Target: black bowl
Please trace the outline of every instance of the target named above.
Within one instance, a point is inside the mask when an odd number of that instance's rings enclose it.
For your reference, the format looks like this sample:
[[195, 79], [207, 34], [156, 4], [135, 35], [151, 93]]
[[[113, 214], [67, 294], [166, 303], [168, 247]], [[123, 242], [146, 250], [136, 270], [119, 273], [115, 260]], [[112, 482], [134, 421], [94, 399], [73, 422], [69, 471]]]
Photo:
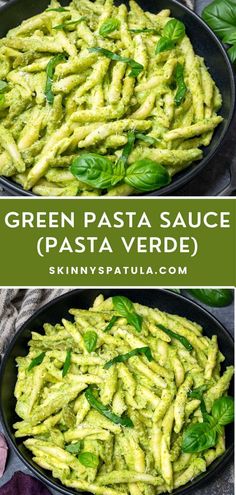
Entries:
[[[171, 193], [188, 182], [203, 169], [219, 148], [227, 132], [231, 122], [234, 110], [235, 102], [235, 87], [233, 70], [226, 52], [222, 44], [203, 20], [196, 14], [186, 7], [174, 0], [160, 0], [156, 3], [151, 0], [137, 0], [144, 10], [148, 10], [154, 13], [164, 8], [170, 9], [173, 16], [184, 22], [196, 53], [205, 59], [208, 68], [221, 92], [223, 99], [223, 105], [220, 112], [224, 120], [217, 128], [209, 146], [204, 148], [202, 160], [194, 164], [187, 169], [177, 174], [172, 180], [171, 184], [146, 195], [153, 196], [165, 195]], [[0, 36], [4, 36], [9, 29], [16, 26], [23, 20], [38, 13], [47, 7], [49, 0], [41, 0], [39, 3], [32, 0], [11, 0], [7, 4], [0, 8]], [[0, 182], [4, 187], [14, 195], [34, 196], [32, 192], [28, 191], [24, 191], [22, 187], [7, 178], [1, 177]], [[63, 5], [69, 4], [69, 0], [62, 0]], [[118, 5], [122, 0], [117, 0]], [[127, 0], [123, 1], [127, 4]]]
[[[48, 472], [43, 470], [33, 462], [31, 454], [24, 446], [21, 439], [15, 439], [12, 425], [19, 419], [15, 412], [15, 405], [14, 390], [17, 372], [15, 361], [16, 356], [24, 356], [28, 353], [27, 343], [30, 339], [32, 330], [42, 333], [42, 326], [44, 322], [57, 323], [65, 316], [69, 319], [73, 319], [71, 315], [66, 315], [70, 307], [89, 308], [98, 294], [102, 292], [106, 298], [116, 294], [125, 295], [134, 301], [151, 306], [170, 313], [181, 315], [202, 325], [204, 329], [204, 334], [210, 336], [215, 333], [218, 338], [219, 346], [225, 357], [224, 367], [230, 365], [234, 362], [234, 346], [233, 339], [226, 329], [211, 315], [197, 304], [184, 297], [165, 290], [111, 289], [86, 289], [72, 291], [61, 296], [43, 307], [28, 320], [19, 330], [9, 346], [2, 363], [0, 374], [0, 415], [8, 440], [20, 458], [35, 475], [52, 488], [57, 490], [65, 495], [69, 495], [79, 493], [74, 490], [63, 487], [61, 483], [52, 477]], [[173, 494], [187, 494], [191, 490], [196, 489], [211, 478], [217, 476], [231, 457], [233, 453], [233, 425], [228, 425], [226, 435], [226, 452], [209, 467], [207, 471], [185, 486], [174, 491]], [[233, 385], [229, 393], [233, 394]]]

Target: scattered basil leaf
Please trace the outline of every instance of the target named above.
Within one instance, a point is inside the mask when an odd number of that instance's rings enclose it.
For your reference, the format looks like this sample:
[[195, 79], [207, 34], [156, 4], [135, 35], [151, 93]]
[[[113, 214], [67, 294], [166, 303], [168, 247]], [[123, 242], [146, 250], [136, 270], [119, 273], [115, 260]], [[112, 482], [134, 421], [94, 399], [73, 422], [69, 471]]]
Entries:
[[175, 45], [174, 41], [164, 37], [161, 37], [158, 42], [156, 46], [156, 48], [155, 53], [157, 54], [162, 52], [167, 51], [174, 48], [175, 46]]
[[99, 30], [99, 34], [103, 37], [105, 38], [106, 37], [111, 33], [116, 30], [120, 27], [120, 22], [118, 19], [114, 18], [110, 18], [105, 21], [104, 21]]
[[78, 455], [80, 452], [82, 448], [83, 442], [81, 441], [77, 441], [79, 442], [68, 444], [70, 445], [65, 446], [65, 450], [70, 453], [73, 454]]
[[93, 469], [97, 468], [98, 464], [99, 464], [99, 460], [98, 456], [90, 452], [81, 452], [83, 453], [79, 454], [78, 459], [82, 465], [86, 466], [84, 467], [95, 468]]
[[184, 78], [184, 67], [182, 64], [178, 63], [177, 64], [175, 72], [175, 80], [177, 88], [174, 99], [176, 106], [179, 106], [182, 102], [185, 97], [187, 90], [187, 89]]
[[50, 60], [47, 65], [46, 70], [46, 74], [47, 78], [46, 80], [45, 95], [48, 103], [53, 104], [54, 99], [54, 95], [52, 91], [53, 78], [56, 66], [61, 62], [66, 60], [66, 56], [62, 54], [58, 54], [51, 59]]
[[196, 399], [201, 400], [204, 392], [208, 389], [208, 387], [205, 383], [204, 385], [198, 387], [192, 390], [188, 393], [188, 397], [192, 399]]
[[86, 348], [89, 353], [93, 352], [95, 350], [97, 342], [98, 335], [97, 334], [95, 331], [88, 331], [84, 333], [83, 338], [85, 345]]
[[136, 348], [125, 354], [122, 354], [118, 355], [111, 360], [107, 362], [104, 366], [105, 369], [109, 369], [110, 367], [116, 363], [125, 362], [132, 357], [135, 356], [143, 354], [147, 357], [148, 361], [152, 361], [153, 359], [150, 347], [139, 347], [141, 348]]
[[212, 417], [213, 417], [215, 421], [217, 421], [219, 425], [224, 426], [232, 422], [234, 418], [234, 402], [233, 398], [229, 396], [225, 396], [215, 400], [211, 411]]
[[163, 29], [162, 35], [163, 37], [173, 41], [174, 42], [176, 42], [180, 40], [184, 37], [185, 33], [185, 26], [182, 21], [180, 21], [176, 19], [170, 19], [165, 25]]
[[0, 93], [4, 93], [7, 89], [8, 87], [8, 83], [2, 80], [0, 80]]
[[188, 453], [199, 452], [203, 451], [212, 447], [216, 444], [217, 437], [217, 433], [215, 429], [210, 429], [208, 423], [202, 422], [204, 423], [197, 423], [190, 426], [184, 431], [183, 437], [182, 448], [183, 452]]
[[122, 153], [118, 160], [116, 164], [116, 168], [119, 172], [121, 174], [125, 175], [125, 170], [128, 160], [130, 154], [133, 149], [134, 143], [136, 138], [136, 134], [134, 132], [130, 131], [127, 136], [127, 142], [124, 147], [122, 151]]
[[141, 332], [142, 328], [142, 317], [135, 312], [133, 304], [127, 297], [123, 296], [113, 296], [112, 301], [113, 299], [113, 304], [114, 308], [119, 314], [119, 315], [124, 317], [126, 318], [128, 323], [133, 326], [137, 330], [135, 331]]
[[46, 353], [44, 352], [43, 352], [37, 356], [33, 359], [32, 360], [29, 366], [28, 367], [28, 371], [32, 370], [35, 367], [41, 364], [43, 361], [45, 357]]
[[161, 324], [157, 324], [156, 326], [166, 333], [166, 334], [182, 343], [182, 344], [188, 351], [192, 351], [193, 350], [193, 346], [191, 344], [185, 337], [178, 334], [165, 327]]
[[233, 63], [236, 59], [236, 15], [235, 2], [231, 0], [215, 0], [205, 7], [202, 13], [202, 16], [204, 20], [221, 40], [226, 43], [234, 45], [227, 51]]
[[229, 289], [207, 289], [201, 288], [203, 289], [187, 289], [188, 292], [197, 299], [209, 306], [214, 307], [223, 307], [231, 304], [233, 300], [233, 290]]
[[46, 12], [50, 12], [50, 11], [54, 12], [52, 11], [59, 12], [69, 12], [69, 9], [67, 9], [63, 7], [59, 7], [57, 8], [50, 8], [46, 9]]
[[112, 162], [107, 158], [101, 155], [94, 153], [84, 153], [74, 159], [70, 168], [71, 173], [78, 179], [83, 182], [95, 188], [104, 189], [109, 188], [115, 185], [123, 179], [123, 174], [116, 175], [117, 168], [114, 168]]
[[163, 166], [151, 160], [147, 159], [143, 159], [135, 162], [128, 167], [124, 181], [132, 187], [142, 192], [146, 192], [158, 189], [170, 183], [170, 177], [167, 169]]
[[159, 141], [159, 140], [151, 136], [146, 135], [141, 133], [136, 133], [136, 139], [142, 140], [143, 141], [151, 145], [153, 145]]
[[131, 419], [125, 416], [119, 416], [114, 413], [105, 405], [98, 400], [93, 394], [93, 392], [91, 386], [90, 386], [86, 389], [85, 394], [85, 396], [91, 406], [92, 407], [100, 413], [116, 424], [120, 424], [121, 426], [130, 427], [134, 427], [133, 423]]
[[137, 29], [129, 29], [130, 32], [137, 33], [137, 34], [140, 33], [147, 33], [158, 34], [158, 31], [156, 29], [152, 28], [139, 28]]
[[62, 376], [64, 377], [68, 372], [71, 365], [71, 359], [72, 349], [68, 349], [70, 350], [67, 350], [66, 358], [64, 364], [62, 372]]
[[54, 26], [53, 25], [53, 29], [57, 30], [61, 30], [66, 28], [71, 25], [75, 25], [78, 24], [83, 21], [87, 19], [86, 16], [82, 16], [82, 17], [76, 20], [65, 21], [64, 23]]
[[107, 325], [103, 331], [106, 332], [110, 331], [111, 329], [119, 318], [118, 316], [112, 316], [111, 320], [110, 321]]
[[127, 63], [127, 65], [131, 67], [131, 71], [128, 75], [131, 77], [136, 77], [141, 73], [143, 69], [143, 65], [140, 64], [131, 58], [123, 57], [106, 49], [99, 47], [89, 48], [89, 52], [94, 53], [99, 53], [104, 56], [113, 60], [122, 62]]

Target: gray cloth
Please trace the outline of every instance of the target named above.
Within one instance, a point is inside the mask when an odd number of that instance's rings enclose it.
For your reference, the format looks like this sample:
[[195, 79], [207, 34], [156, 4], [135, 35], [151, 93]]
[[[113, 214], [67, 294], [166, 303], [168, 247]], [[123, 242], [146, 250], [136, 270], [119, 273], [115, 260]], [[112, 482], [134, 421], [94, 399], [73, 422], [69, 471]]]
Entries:
[[22, 324], [42, 306], [51, 300], [55, 299], [58, 296], [68, 291], [68, 289], [1, 289], [0, 292], [0, 353], [2, 353], [6, 348], [9, 342]]

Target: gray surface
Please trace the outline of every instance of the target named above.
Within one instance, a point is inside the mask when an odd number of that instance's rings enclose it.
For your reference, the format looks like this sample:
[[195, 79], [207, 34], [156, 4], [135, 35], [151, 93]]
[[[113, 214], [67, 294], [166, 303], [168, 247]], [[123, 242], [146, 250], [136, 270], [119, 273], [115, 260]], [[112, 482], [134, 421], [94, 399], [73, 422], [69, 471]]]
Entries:
[[[229, 170], [232, 158], [236, 156], [236, 141], [234, 136], [236, 128], [236, 112], [234, 118], [231, 129], [220, 150], [199, 175], [186, 185], [173, 193], [169, 196], [217, 196], [223, 188], [228, 185], [230, 179]], [[198, 14], [200, 14], [204, 6], [211, 2], [209, 0], [195, 0], [195, 9]], [[10, 193], [0, 189], [0, 196], [10, 195]], [[2, 2], [0, 1], [0, 6]]]
[[[195, 495], [233, 495], [234, 491], [234, 481], [233, 462], [230, 466], [229, 464], [219, 476], [216, 479], [209, 483], [204, 487], [195, 491]], [[219, 319], [232, 335], [234, 334], [234, 308], [233, 304], [225, 308], [212, 309], [203, 305], [209, 311], [218, 319]], [[0, 481], [0, 487], [4, 484], [11, 478], [15, 471], [20, 470], [26, 473], [30, 474], [29, 470], [25, 466], [11, 450], [8, 461], [7, 468], [3, 477]], [[52, 495], [59, 495], [59, 491], [51, 490]], [[1, 424], [0, 429], [1, 431]]]

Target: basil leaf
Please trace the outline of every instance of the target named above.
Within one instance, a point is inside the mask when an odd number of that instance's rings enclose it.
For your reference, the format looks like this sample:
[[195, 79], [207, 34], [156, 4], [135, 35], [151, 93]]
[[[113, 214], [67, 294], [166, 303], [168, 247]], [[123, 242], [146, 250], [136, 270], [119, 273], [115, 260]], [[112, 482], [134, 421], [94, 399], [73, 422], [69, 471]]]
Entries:
[[188, 292], [197, 299], [206, 304], [212, 307], [223, 307], [231, 304], [233, 300], [233, 290], [229, 289], [207, 289], [201, 288], [203, 289], [188, 289]]
[[152, 28], [140, 28], [138, 29], [129, 29], [130, 32], [137, 33], [147, 33], [158, 34], [158, 31], [156, 29]]
[[91, 406], [92, 407], [100, 413], [116, 424], [120, 424], [121, 426], [130, 427], [134, 427], [133, 423], [131, 419], [125, 416], [119, 416], [114, 413], [106, 406], [102, 403], [93, 395], [92, 389], [89, 385], [85, 392], [85, 396]]
[[99, 30], [99, 34], [105, 38], [106, 37], [112, 32], [116, 30], [120, 27], [120, 22], [118, 19], [114, 18], [110, 18], [105, 21], [104, 21]]
[[225, 396], [215, 400], [212, 408], [211, 413], [215, 421], [217, 421], [219, 425], [223, 426], [233, 422], [234, 418], [234, 402], [233, 398], [229, 396]]
[[232, 63], [234, 63], [236, 60], [236, 42], [232, 47], [228, 49], [228, 54], [230, 58]]
[[163, 166], [151, 160], [147, 159], [143, 159], [135, 162], [128, 167], [124, 181], [132, 187], [142, 192], [146, 192], [158, 189], [170, 183], [170, 177], [167, 169]]
[[95, 188], [104, 189], [109, 188], [115, 185], [123, 179], [123, 173], [118, 174], [118, 170], [113, 165], [111, 161], [107, 158], [101, 155], [93, 153], [84, 153], [74, 159], [70, 168], [71, 173], [78, 179], [83, 182]]
[[70, 444], [70, 445], [65, 446], [65, 450], [68, 452], [72, 454], [78, 455], [82, 448], [83, 443], [82, 441], [78, 441], [78, 442]]
[[104, 366], [105, 369], [109, 369], [110, 367], [116, 363], [125, 362], [132, 357], [135, 356], [142, 354], [145, 354], [146, 358], [147, 356], [148, 361], [152, 361], [153, 359], [150, 347], [139, 347], [141, 348], [136, 348], [125, 354], [121, 354], [115, 357], [111, 360], [107, 362]]
[[69, 12], [69, 9], [67, 9], [63, 7], [59, 7], [57, 8], [50, 8], [46, 9], [46, 12], [50, 12], [50, 11], [54, 12], [52, 11], [59, 12]]
[[103, 331], [106, 332], [108, 332], [113, 327], [115, 323], [119, 318], [118, 316], [112, 316], [111, 320], [110, 321], [107, 325]]
[[188, 427], [184, 432], [183, 436], [182, 449], [183, 452], [188, 453], [201, 452], [212, 447], [216, 444], [217, 436], [217, 432], [215, 428], [210, 428], [208, 423], [202, 422], [204, 423], [197, 423]]
[[125, 168], [130, 154], [133, 148], [136, 136], [134, 132], [128, 132], [127, 139], [128, 139], [127, 142], [122, 151], [122, 153], [117, 162], [115, 167], [119, 172], [125, 174]]
[[210, 27], [220, 39], [227, 39], [227, 37], [233, 35], [236, 29], [236, 15], [235, 2], [227, 0], [215, 0], [206, 6], [202, 13], [202, 16], [204, 20]]
[[86, 348], [89, 353], [91, 353], [96, 347], [97, 340], [98, 336], [96, 332], [94, 331], [88, 331], [84, 333], [83, 338], [85, 345]]
[[64, 23], [54, 26], [53, 25], [53, 29], [57, 30], [61, 30], [66, 28], [66, 27], [71, 25], [75, 25], [87, 19], [88, 18], [84, 16], [79, 19], [75, 20], [65, 21]]
[[159, 141], [159, 140], [151, 136], [146, 135], [141, 133], [136, 133], [136, 139], [142, 140], [143, 141], [151, 145], [153, 145]]
[[83, 453], [79, 454], [78, 459], [80, 462], [80, 463], [86, 467], [93, 468], [97, 468], [98, 464], [99, 464], [99, 460], [98, 456], [90, 452], [81, 452]]
[[46, 82], [45, 95], [48, 103], [52, 104], [54, 100], [54, 95], [52, 91], [53, 76], [54, 76], [55, 69], [58, 64], [66, 59], [65, 55], [61, 54], [59, 54], [50, 59], [50, 60], [47, 65], [46, 70], [46, 75], [47, 77]]
[[123, 57], [106, 49], [99, 47], [93, 47], [95, 48], [90, 48], [88, 51], [92, 53], [99, 53], [104, 56], [113, 60], [122, 62], [127, 63], [127, 65], [131, 67], [132, 70], [129, 74], [130, 77], [137, 77], [143, 69], [143, 65], [140, 64], [131, 58]]
[[46, 353], [44, 352], [43, 352], [37, 356], [33, 359], [32, 360], [29, 366], [28, 367], [28, 371], [32, 370], [35, 367], [41, 364], [43, 361], [45, 357]]
[[194, 399], [202, 400], [203, 393], [208, 389], [208, 386], [204, 384], [204, 385], [198, 387], [189, 392], [188, 395], [189, 398]]
[[158, 42], [156, 46], [155, 54], [157, 54], [162, 52], [167, 51], [174, 48], [175, 46], [175, 45], [174, 41], [168, 38], [162, 37], [161, 37]]
[[184, 67], [182, 64], [178, 63], [177, 64], [175, 72], [175, 79], [177, 87], [177, 89], [174, 100], [177, 107], [178, 106], [179, 106], [185, 97], [187, 90], [184, 79]]
[[134, 312], [134, 308], [133, 304], [127, 297], [123, 296], [113, 296], [112, 299], [113, 304], [114, 308], [119, 314], [121, 316], [125, 317], [130, 313]]
[[165, 327], [161, 324], [157, 324], [156, 326], [166, 333], [168, 335], [171, 337], [175, 338], [177, 340], [182, 343], [182, 344], [188, 351], [192, 351], [193, 350], [193, 346], [191, 344], [185, 337], [178, 334]]
[[67, 350], [66, 358], [64, 364], [62, 372], [62, 376], [64, 377], [68, 372], [71, 365], [71, 359], [72, 349], [68, 349], [70, 350]]
[[185, 25], [180, 21], [176, 19], [170, 19], [165, 25], [163, 29], [162, 35], [163, 37], [173, 41], [174, 42], [181, 40], [184, 37], [185, 33]]
[[131, 313], [126, 316], [126, 318], [129, 325], [134, 326], [135, 330], [140, 333], [142, 330], [142, 323], [143, 319], [142, 316], [139, 315], [135, 313]]
[[8, 87], [8, 83], [2, 80], [0, 80], [0, 93], [4, 93], [7, 89]]

